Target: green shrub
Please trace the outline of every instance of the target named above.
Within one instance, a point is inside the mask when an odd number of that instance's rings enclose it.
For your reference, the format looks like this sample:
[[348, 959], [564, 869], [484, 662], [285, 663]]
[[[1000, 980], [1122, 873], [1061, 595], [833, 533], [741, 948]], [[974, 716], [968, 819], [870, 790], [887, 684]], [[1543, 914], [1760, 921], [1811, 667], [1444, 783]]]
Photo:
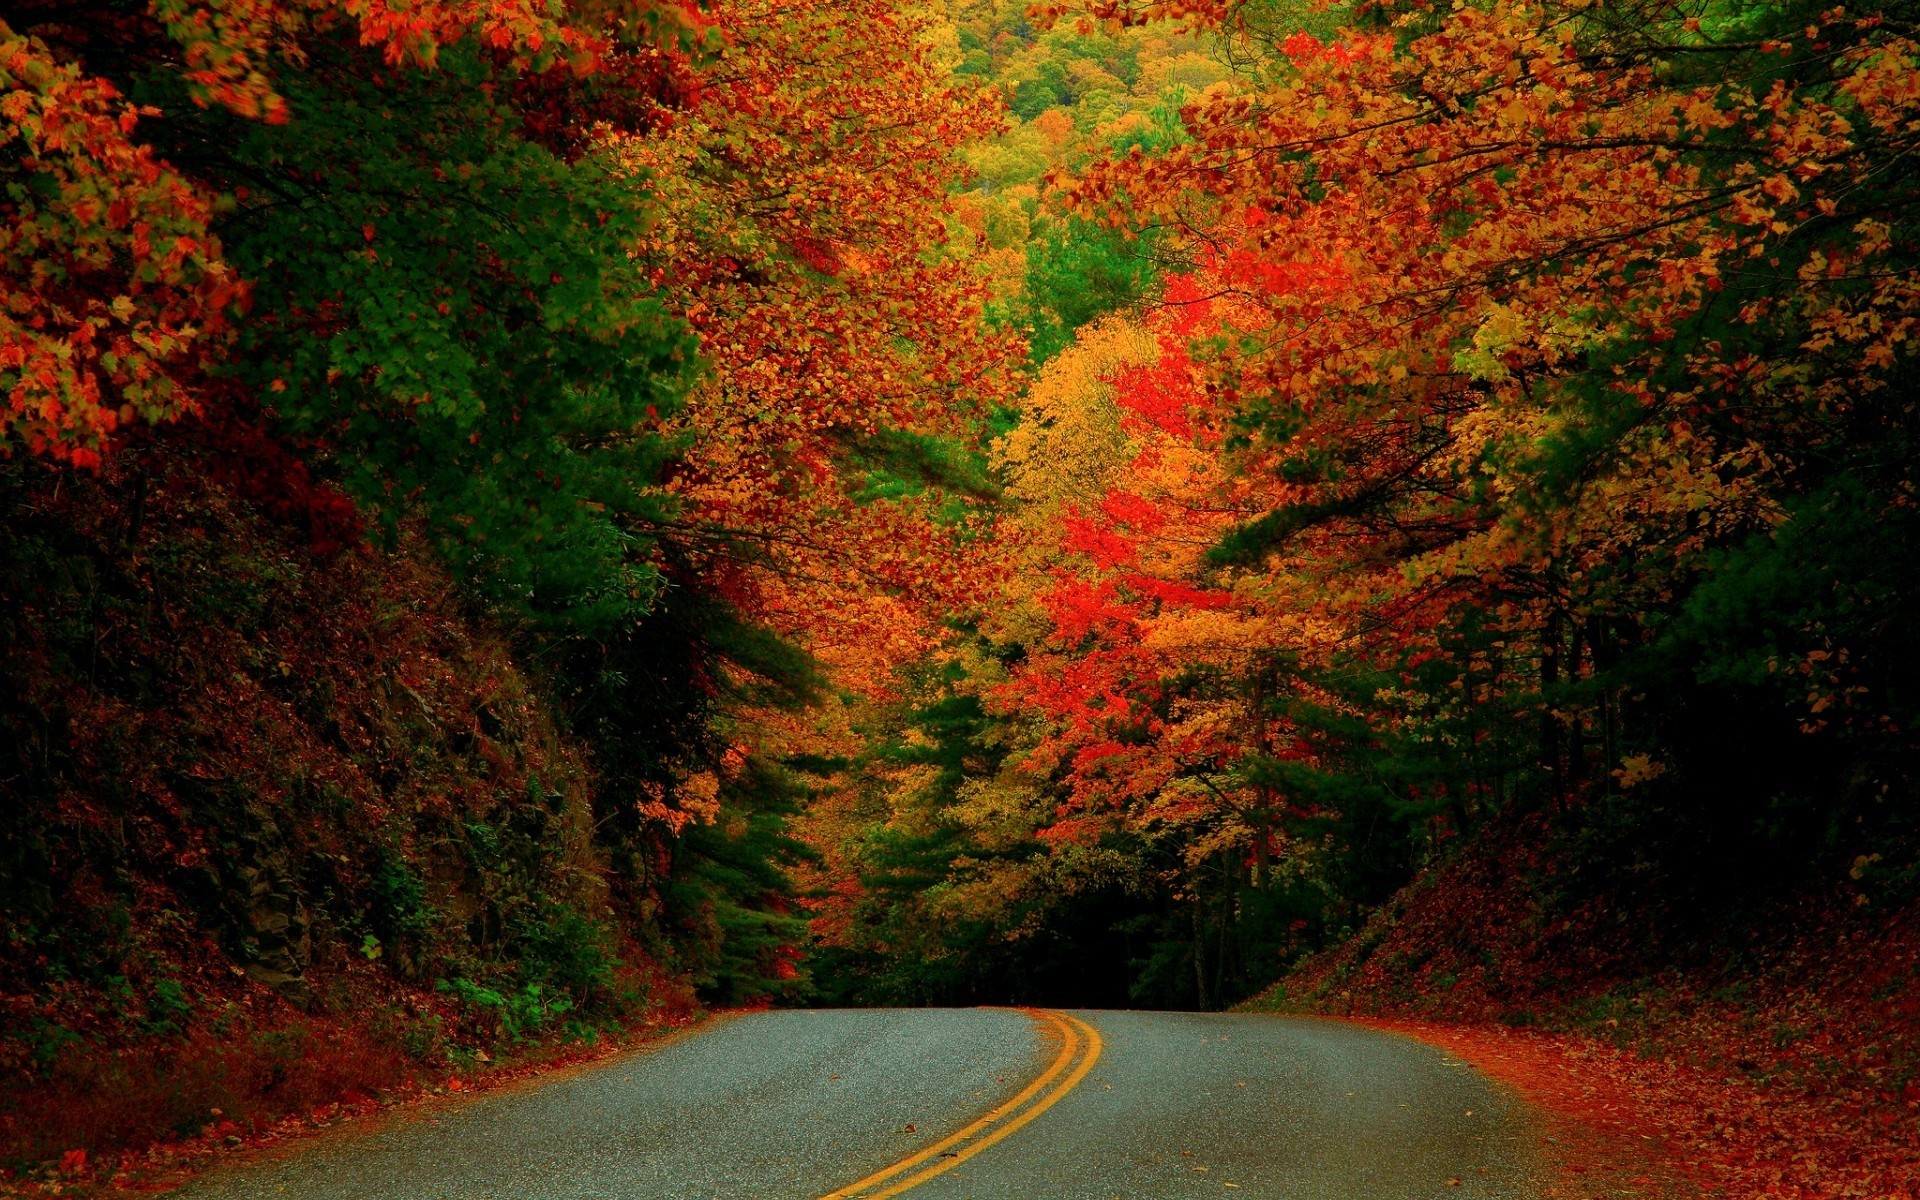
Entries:
[[521, 955], [521, 975], [564, 991], [580, 1007], [608, 1003], [617, 992], [619, 960], [605, 927], [569, 905], [547, 904], [534, 917], [523, 922], [515, 932]]
[[178, 979], [164, 978], [155, 983], [153, 994], [146, 1006], [146, 1028], [156, 1034], [172, 1034], [184, 1031], [194, 1011], [183, 986]]
[[552, 1026], [575, 1008], [573, 1002], [565, 996], [553, 995], [539, 982], [528, 983], [518, 991], [500, 991], [463, 978], [437, 981], [436, 990], [453, 996], [472, 1011], [483, 1027], [490, 1026], [489, 1032], [516, 1044]]

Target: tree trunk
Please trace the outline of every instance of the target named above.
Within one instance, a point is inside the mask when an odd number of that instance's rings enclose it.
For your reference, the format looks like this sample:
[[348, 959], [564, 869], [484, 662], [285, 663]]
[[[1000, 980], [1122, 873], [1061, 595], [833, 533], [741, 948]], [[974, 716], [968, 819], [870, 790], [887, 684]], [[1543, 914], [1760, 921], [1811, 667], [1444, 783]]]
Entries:
[[1192, 922], [1192, 949], [1194, 965], [1196, 990], [1196, 1007], [1203, 1011], [1209, 1009], [1205, 962], [1204, 919], [1203, 901], [1199, 887], [1195, 885], [1193, 897]]
[[1550, 803], [1557, 807], [1564, 782], [1559, 721], [1552, 708], [1553, 698], [1551, 694], [1556, 688], [1560, 677], [1560, 648], [1561, 616], [1557, 609], [1548, 618], [1542, 637], [1540, 676], [1542, 703], [1539, 734], [1542, 766], [1548, 774], [1552, 796]]

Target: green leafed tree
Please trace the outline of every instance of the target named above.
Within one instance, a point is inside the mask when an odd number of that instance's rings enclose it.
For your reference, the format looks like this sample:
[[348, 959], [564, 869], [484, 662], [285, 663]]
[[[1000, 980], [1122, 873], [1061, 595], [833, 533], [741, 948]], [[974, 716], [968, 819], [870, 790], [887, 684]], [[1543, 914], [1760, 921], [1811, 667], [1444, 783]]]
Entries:
[[287, 81], [288, 125], [231, 124], [228, 146], [211, 166], [239, 198], [224, 227], [232, 259], [255, 284], [255, 303], [230, 372], [264, 397], [289, 432], [311, 444], [366, 508], [390, 525], [417, 513], [456, 565], [494, 603], [516, 615], [585, 629], [646, 612], [662, 584], [646, 538], [670, 513], [654, 486], [673, 446], [654, 430], [675, 404], [691, 366], [688, 340], [629, 253], [653, 216], [643, 183], [613, 173], [592, 153], [567, 158], [528, 136], [521, 114], [501, 99], [511, 83], [469, 43], [446, 48], [436, 72], [383, 72], [322, 45], [309, 71]]

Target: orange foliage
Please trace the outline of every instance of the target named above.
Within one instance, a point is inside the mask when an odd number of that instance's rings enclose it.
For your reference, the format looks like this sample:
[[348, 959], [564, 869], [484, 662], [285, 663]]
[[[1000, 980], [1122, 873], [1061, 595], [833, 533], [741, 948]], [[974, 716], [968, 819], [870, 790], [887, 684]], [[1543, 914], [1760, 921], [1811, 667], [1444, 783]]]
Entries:
[[[1771, 494], [1788, 471], [1779, 455], [1872, 399], [1911, 346], [1917, 286], [1908, 272], [1880, 269], [1896, 251], [1876, 217], [1848, 210], [1920, 109], [1914, 44], [1865, 20], [1806, 36], [1848, 39], [1836, 60], [1836, 89], [1756, 90], [1736, 81], [1666, 82], [1628, 36], [1583, 21], [1584, 4], [1463, 7], [1402, 50], [1392, 34], [1353, 35], [1332, 46], [1300, 33], [1281, 46], [1288, 67], [1263, 91], [1199, 99], [1184, 113], [1191, 140], [1161, 156], [1112, 160], [1070, 187], [1086, 212], [1168, 224], [1202, 233], [1203, 276], [1235, 301], [1227, 348], [1208, 364], [1207, 387], [1263, 430], [1234, 469], [1309, 481], [1282, 501], [1319, 507], [1345, 533], [1328, 562], [1362, 578], [1396, 631], [1415, 640], [1442, 598], [1492, 590], [1517, 622], [1537, 621], [1549, 605], [1542, 576], [1563, 569], [1580, 578], [1626, 556], [1683, 563], [1716, 540], [1778, 520]], [[1676, 335], [1728, 301], [1722, 293], [1779, 258], [1810, 221], [1829, 231], [1785, 297], [1749, 303], [1735, 322], [1812, 331], [1798, 346], [1765, 360]], [[1545, 447], [1579, 437], [1611, 437], [1590, 468], [1594, 481], [1563, 508], [1513, 505], [1553, 469]], [[1615, 355], [1606, 405], [1637, 414], [1623, 434], [1608, 435], [1584, 398], [1589, 362]], [[1733, 407], [1763, 408], [1764, 427], [1724, 419]], [[1659, 596], [1585, 598], [1621, 611]], [[1353, 458], [1336, 476], [1313, 464], [1325, 455]]]
[[1014, 540], [1025, 604], [998, 617], [994, 630], [1029, 644], [1029, 655], [996, 694], [999, 708], [1038, 723], [1037, 740], [1022, 765], [1029, 777], [1060, 780], [1064, 799], [1045, 838], [1087, 841], [1114, 822], [1142, 831], [1191, 833], [1187, 853], [1200, 858], [1226, 845], [1264, 855], [1271, 849], [1267, 794], [1239, 770], [1247, 751], [1283, 752], [1243, 682], [1289, 626], [1258, 591], [1212, 580], [1204, 552], [1254, 510], [1247, 481], [1225, 472], [1212, 401], [1202, 390], [1186, 344], [1219, 321], [1219, 302], [1206, 298], [1192, 279], [1177, 278], [1168, 286], [1168, 305], [1145, 323], [1119, 316], [1089, 330], [1046, 369], [1028, 400], [1028, 421], [1000, 445], [1023, 536]]
[[[942, 521], [946, 489], [872, 495], [870, 473], [904, 435], [949, 441], [1005, 397], [1017, 343], [981, 332], [984, 289], [967, 259], [943, 247], [960, 147], [996, 128], [1000, 118], [990, 96], [951, 84], [930, 60], [921, 18], [893, 0], [789, 4], [744, 0], [713, 8], [720, 51], [698, 105], [665, 131], [626, 143], [621, 151], [670, 213], [642, 253], [696, 333], [708, 369], [679, 422], [690, 448], [670, 490], [684, 499], [692, 549], [747, 563], [733, 599], [788, 633], [808, 630], [815, 649], [859, 642], [872, 651], [863, 677], [874, 683], [919, 640], [898, 626], [923, 619], [880, 597], [901, 595], [921, 605], [977, 593], [984, 581], [961, 552], [973, 526]], [[814, 50], [827, 42], [843, 51], [823, 60]]]
[[16, 433], [34, 450], [85, 464], [95, 461], [100, 440], [127, 420], [166, 420], [194, 407], [193, 399], [172, 374], [223, 327], [226, 309], [244, 298], [244, 289], [220, 256], [219, 241], [210, 234], [211, 199], [130, 138], [141, 114], [108, 83], [55, 60], [46, 45], [0, 24], [0, 144], [46, 186], [0, 205], [0, 387], [6, 391], [0, 434]]
[[[1181, 229], [1198, 268], [1169, 305], [1213, 313], [1184, 378], [1141, 364], [1121, 384], [1171, 438], [1199, 411], [1221, 448], [1214, 478], [1238, 480], [1232, 572], [1216, 585], [1259, 593], [1268, 616], [1292, 627], [1268, 644], [1314, 661], [1317, 646], [1413, 665], [1442, 653], [1448, 614], [1467, 604], [1528, 649], [1499, 664], [1478, 660], [1469, 704], [1506, 686], [1553, 682], [1560, 629], [1589, 620], [1626, 620], [1674, 600], [1717, 545], [1779, 525], [1802, 450], [1897, 417], [1888, 384], [1912, 353], [1920, 289], [1867, 189], [1909, 145], [1920, 104], [1920, 48], [1874, 19], [1837, 15], [1805, 32], [1804, 53], [1831, 54], [1833, 86], [1756, 86], [1708, 70], [1659, 69], [1662, 57], [1717, 54], [1674, 9], [1644, 28], [1620, 29], [1576, 3], [1463, 7], [1433, 22], [1326, 43], [1301, 33], [1279, 42], [1276, 69], [1262, 87], [1200, 97], [1182, 113], [1188, 140], [1154, 156], [1136, 149], [1061, 184], [1082, 212], [1120, 224]], [[1124, 520], [1086, 524], [1080, 547], [1100, 573], [1125, 567]], [[1070, 630], [1125, 626], [1107, 594], [1081, 590]], [[1115, 777], [1125, 754], [1103, 752], [1084, 769]], [[1154, 795], [1166, 776], [1157, 766], [1131, 791]], [[1795, 45], [1777, 41], [1741, 52], [1785, 56]], [[1453, 702], [1407, 692], [1405, 708]]]

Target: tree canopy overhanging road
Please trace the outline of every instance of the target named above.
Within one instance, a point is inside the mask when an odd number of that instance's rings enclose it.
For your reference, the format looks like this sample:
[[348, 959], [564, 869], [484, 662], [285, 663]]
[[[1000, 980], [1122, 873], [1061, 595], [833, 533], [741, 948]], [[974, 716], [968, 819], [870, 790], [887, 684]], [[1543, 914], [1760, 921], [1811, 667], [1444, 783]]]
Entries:
[[[741, 1198], [1569, 1195], [1920, 1199], [1920, 160], [1920, 0], [8, 0], [0, 5], [0, 1196], [89, 1196], [195, 1183], [199, 1195]], [[636, 1041], [716, 1011], [734, 1015], [634, 1056]], [[387, 1116], [295, 1146], [351, 1109]], [[1448, 1053], [1525, 1097], [1537, 1123]]]
[[217, 1173], [176, 1193], [184, 1200], [293, 1196], [308, 1200], [585, 1200], [600, 1197], [665, 1200], [1038, 1200], [1164, 1200], [1215, 1195], [1283, 1200], [1389, 1200], [1430, 1196], [1523, 1197], [1533, 1195], [1529, 1117], [1517, 1101], [1455, 1059], [1416, 1042], [1335, 1022], [1243, 1015], [977, 1009], [766, 1011], [719, 1022], [694, 1035], [571, 1076], [401, 1118]]

